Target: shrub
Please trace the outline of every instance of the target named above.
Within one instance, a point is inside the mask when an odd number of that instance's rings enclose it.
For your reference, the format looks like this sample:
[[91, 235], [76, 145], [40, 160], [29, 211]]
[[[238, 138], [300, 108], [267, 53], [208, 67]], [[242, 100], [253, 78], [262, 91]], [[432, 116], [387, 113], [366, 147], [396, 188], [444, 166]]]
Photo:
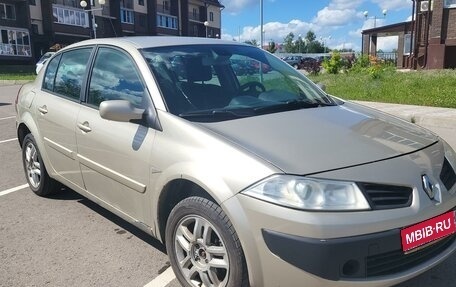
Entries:
[[341, 56], [339, 52], [332, 52], [331, 57], [329, 60], [327, 59], [324, 60], [322, 64], [322, 65], [328, 73], [333, 74], [338, 74], [341, 68], [342, 68], [343, 62]]

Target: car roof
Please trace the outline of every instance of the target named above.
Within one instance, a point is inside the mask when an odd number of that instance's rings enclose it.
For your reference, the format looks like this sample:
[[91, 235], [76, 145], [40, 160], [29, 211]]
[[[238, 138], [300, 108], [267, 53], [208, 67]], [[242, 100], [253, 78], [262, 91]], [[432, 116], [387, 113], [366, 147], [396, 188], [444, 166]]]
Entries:
[[130, 37], [107, 38], [101, 38], [82, 41], [68, 46], [63, 49], [69, 49], [81, 46], [92, 45], [112, 45], [122, 47], [127, 47], [139, 49], [154, 47], [176, 46], [181, 45], [215, 44], [236, 45], [242, 45], [249, 46], [249, 45], [232, 41], [227, 41], [219, 39], [209, 38], [188, 37], [166, 36], [128, 36]]

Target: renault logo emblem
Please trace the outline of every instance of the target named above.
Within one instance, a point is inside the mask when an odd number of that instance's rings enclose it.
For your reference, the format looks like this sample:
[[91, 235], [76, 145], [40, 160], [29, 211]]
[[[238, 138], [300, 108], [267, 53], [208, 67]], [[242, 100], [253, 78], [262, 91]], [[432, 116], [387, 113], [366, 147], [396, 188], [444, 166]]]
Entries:
[[435, 195], [434, 185], [433, 184], [429, 177], [427, 175], [423, 175], [422, 178], [423, 188], [425, 192], [426, 192], [430, 199], [434, 199]]

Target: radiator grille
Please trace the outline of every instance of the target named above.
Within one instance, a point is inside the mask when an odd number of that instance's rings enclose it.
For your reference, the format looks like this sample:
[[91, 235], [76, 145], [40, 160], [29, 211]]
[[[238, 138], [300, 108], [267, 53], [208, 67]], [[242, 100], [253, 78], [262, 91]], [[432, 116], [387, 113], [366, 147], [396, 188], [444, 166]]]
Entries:
[[383, 209], [390, 209], [406, 207], [410, 206], [412, 202], [412, 193], [413, 189], [410, 187], [399, 186], [379, 184], [365, 183], [359, 183], [360, 188], [364, 193], [367, 199], [370, 204], [372, 209], [376, 210]]

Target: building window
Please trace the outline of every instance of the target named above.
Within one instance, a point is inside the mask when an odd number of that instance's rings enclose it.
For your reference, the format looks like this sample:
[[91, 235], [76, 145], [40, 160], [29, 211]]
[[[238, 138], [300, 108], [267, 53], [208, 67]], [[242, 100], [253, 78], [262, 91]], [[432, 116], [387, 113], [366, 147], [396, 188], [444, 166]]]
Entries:
[[0, 19], [15, 20], [16, 18], [15, 10], [15, 6], [8, 4], [0, 3]]
[[120, 3], [121, 8], [125, 8], [128, 9], [133, 10], [133, 1], [131, 0], [121, 0]]
[[39, 34], [39, 29], [37, 24], [31, 24], [31, 30], [33, 34]]
[[53, 0], [52, 2], [53, 4], [57, 4], [62, 6], [66, 6], [76, 8], [80, 8], [79, 1], [73, 0]]
[[212, 23], [214, 20], [214, 13], [213, 12], [209, 12], [209, 19]]
[[146, 19], [145, 15], [139, 15], [139, 23], [140, 27], [146, 27]]
[[163, 12], [169, 12], [169, 3], [170, 2], [166, 1], [161, 2], [163, 3]]
[[198, 13], [196, 8], [193, 8], [192, 11], [192, 19], [194, 20], [198, 20]]
[[29, 5], [37, 6], [36, 5], [36, 1], [34, 0], [29, 0]]
[[144, 0], [138, 0], [138, 4], [142, 6], [144, 6]]
[[121, 22], [124, 23], [130, 24], [134, 24], [134, 11], [129, 9], [121, 8]]
[[411, 51], [410, 50], [412, 44], [412, 52], [413, 50], [413, 43], [411, 41], [411, 34], [409, 33], [404, 35], [404, 49], [403, 54], [406, 55], [410, 55]]
[[162, 14], [157, 13], [157, 27], [172, 29], [178, 30], [178, 22], [177, 17], [168, 15]]
[[0, 55], [5, 56], [18, 56], [31, 57], [31, 50], [29, 32], [25, 30], [19, 30], [11, 28], [0, 27]]
[[199, 26], [195, 25], [193, 27], [193, 34], [194, 36], [198, 36], [199, 32], [198, 34], [198, 27]]
[[444, 5], [445, 8], [456, 8], [456, 0], [445, 0]]
[[78, 10], [69, 8], [65, 8], [61, 7], [53, 6], [53, 13], [54, 23], [64, 24], [68, 25], [86, 27], [88, 26], [88, 16], [86, 12], [82, 10]]

